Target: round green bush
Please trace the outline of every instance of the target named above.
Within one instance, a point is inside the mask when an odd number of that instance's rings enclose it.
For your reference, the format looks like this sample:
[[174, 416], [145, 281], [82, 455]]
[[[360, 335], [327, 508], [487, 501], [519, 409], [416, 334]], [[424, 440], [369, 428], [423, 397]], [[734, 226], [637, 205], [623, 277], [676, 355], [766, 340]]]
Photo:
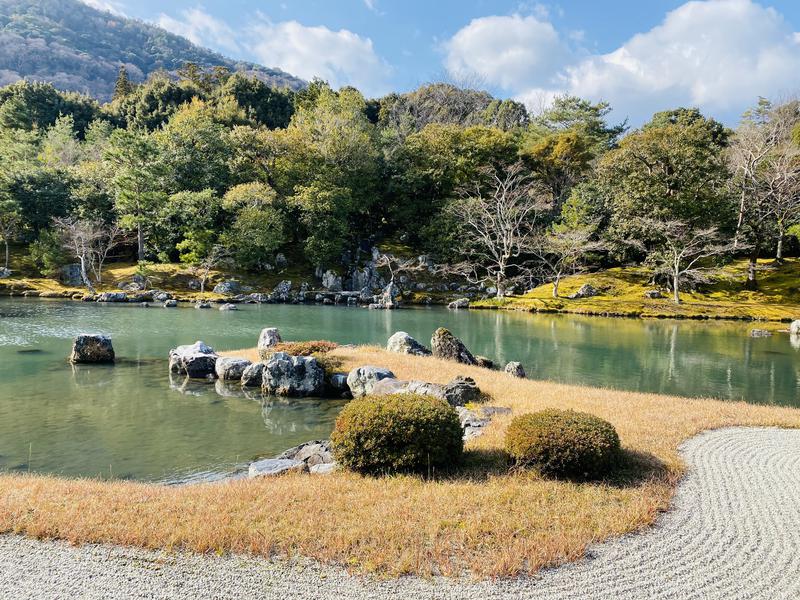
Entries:
[[415, 472], [428, 473], [431, 469], [446, 467], [458, 461], [463, 451], [463, 432], [456, 411], [443, 400], [428, 396], [408, 394], [369, 396], [351, 401], [343, 409], [337, 419], [331, 438], [332, 448], [337, 461], [345, 467], [361, 473], [372, 474], [399, 472]]
[[542, 475], [590, 479], [602, 477], [615, 465], [620, 455], [620, 442], [617, 432], [612, 424], [591, 414], [568, 410], [550, 409], [523, 415], [513, 418], [507, 429], [505, 443], [507, 451], [518, 465], [537, 469]]

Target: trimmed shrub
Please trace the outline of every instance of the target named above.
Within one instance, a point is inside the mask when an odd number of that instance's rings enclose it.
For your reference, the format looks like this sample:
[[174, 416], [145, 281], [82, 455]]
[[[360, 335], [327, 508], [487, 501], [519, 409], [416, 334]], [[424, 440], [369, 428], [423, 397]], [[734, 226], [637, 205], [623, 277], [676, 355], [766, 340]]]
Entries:
[[337, 343], [325, 340], [313, 340], [309, 341], [281, 342], [276, 344], [268, 349], [271, 354], [277, 352], [284, 352], [293, 356], [309, 356], [326, 353], [331, 351], [338, 347]]
[[409, 394], [398, 394], [382, 396], [369, 396], [351, 401], [343, 409], [337, 419], [331, 439], [334, 454], [338, 462], [347, 468], [361, 473], [372, 474], [399, 472], [414, 472], [425, 473], [434, 468], [441, 468], [451, 465], [459, 460], [463, 451], [463, 432], [456, 411], [443, 400], [429, 396]]
[[505, 440], [506, 450], [519, 466], [535, 468], [543, 475], [590, 479], [602, 477], [616, 464], [620, 455], [620, 440], [612, 424], [591, 414], [568, 410], [549, 409], [543, 411], [522, 415], [513, 419], [508, 427]]

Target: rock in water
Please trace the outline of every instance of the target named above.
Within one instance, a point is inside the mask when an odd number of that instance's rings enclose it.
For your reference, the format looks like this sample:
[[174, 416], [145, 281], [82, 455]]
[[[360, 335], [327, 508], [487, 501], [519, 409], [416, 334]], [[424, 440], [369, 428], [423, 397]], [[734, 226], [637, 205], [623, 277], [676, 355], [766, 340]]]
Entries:
[[219, 308], [220, 311], [237, 311], [238, 309], [237, 305], [232, 303], [223, 303]]
[[321, 396], [324, 390], [324, 370], [314, 357], [292, 356], [284, 352], [277, 352], [271, 356], [265, 365], [262, 375], [262, 388], [265, 393], [275, 395], [296, 397]]
[[74, 340], [71, 353], [69, 359], [71, 363], [113, 363], [115, 360], [115, 353], [109, 336], [93, 334], [80, 334]]
[[215, 367], [218, 356], [211, 347], [199, 340], [195, 344], [179, 346], [169, 351], [169, 367], [171, 372], [185, 374], [191, 378], [203, 378], [215, 375]]
[[347, 383], [354, 398], [365, 396], [371, 393], [376, 383], [384, 379], [395, 378], [394, 374], [389, 370], [385, 368], [373, 366], [363, 366], [354, 369], [348, 374]]
[[252, 363], [247, 366], [242, 373], [241, 378], [241, 385], [244, 387], [261, 387], [263, 382], [263, 371], [265, 366], [264, 363], [259, 362], [255, 363]]
[[177, 300], [173, 299], [168, 299], [164, 301], [163, 306], [165, 308], [175, 308], [179, 305], [178, 304]]
[[462, 341], [445, 328], [440, 327], [434, 333], [431, 340], [431, 345], [433, 356], [462, 363], [469, 365], [476, 365], [477, 361], [466, 347]]
[[387, 344], [387, 351], [404, 354], [408, 354], [420, 356], [429, 356], [432, 352], [425, 347], [407, 333], [403, 331], [398, 331], [389, 338]]
[[800, 320], [795, 320], [790, 323], [789, 331], [791, 335], [800, 335]]
[[510, 361], [504, 368], [504, 372], [509, 374], [515, 377], [522, 378], [526, 378], [526, 373], [521, 363], [514, 361]]
[[769, 330], [761, 329], [750, 329], [750, 337], [758, 338], [763, 337], [769, 337], [773, 334]]
[[230, 357], [219, 357], [215, 364], [215, 373], [219, 379], [227, 381], [240, 381], [246, 368], [250, 366], [251, 362], [245, 359]]
[[273, 327], [263, 328], [259, 336], [257, 347], [261, 360], [267, 360], [272, 353], [272, 349], [276, 344], [283, 342], [278, 329]]

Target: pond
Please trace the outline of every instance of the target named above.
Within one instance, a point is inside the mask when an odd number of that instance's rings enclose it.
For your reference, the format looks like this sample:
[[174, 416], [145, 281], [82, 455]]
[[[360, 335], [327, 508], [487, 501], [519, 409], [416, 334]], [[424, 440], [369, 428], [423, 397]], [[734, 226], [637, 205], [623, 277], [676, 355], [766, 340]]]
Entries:
[[[425, 342], [437, 326], [447, 326], [475, 352], [499, 361], [520, 360], [531, 378], [633, 390], [800, 406], [800, 356], [786, 333], [766, 338], [749, 338], [747, 323], [643, 320], [421, 308], [395, 311], [372, 311], [359, 308], [279, 305], [242, 305], [239, 311], [147, 308], [123, 304], [99, 305], [67, 301], [0, 298], [0, 471], [53, 473], [68, 476], [110, 477], [172, 482], [214, 478], [228, 473], [258, 457], [271, 456], [304, 441], [328, 437], [343, 401], [320, 399], [282, 400], [203, 383], [170, 382], [166, 361], [169, 348], [201, 339], [220, 350], [254, 346], [261, 327], [277, 326], [286, 340], [329, 339], [342, 343], [384, 343], [391, 334], [400, 329]], [[118, 361], [114, 366], [70, 366], [66, 360], [74, 335], [83, 332], [102, 332], [112, 335]]]

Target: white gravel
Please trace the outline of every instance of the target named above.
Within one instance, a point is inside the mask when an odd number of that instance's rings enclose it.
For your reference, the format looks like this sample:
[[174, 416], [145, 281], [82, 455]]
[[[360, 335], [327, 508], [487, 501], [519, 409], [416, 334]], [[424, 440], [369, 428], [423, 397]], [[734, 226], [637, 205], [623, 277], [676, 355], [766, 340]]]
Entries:
[[440, 579], [426, 580], [408, 577], [381, 582], [348, 576], [340, 569], [305, 561], [281, 562], [235, 556], [222, 558], [184, 554], [170, 554], [99, 545], [74, 548], [60, 542], [40, 542], [17, 536], [0, 536], [0, 598], [70, 599], [130, 598], [287, 599], [518, 599], [525, 598], [694, 599], [783, 599], [800, 598], [800, 430], [730, 428], [700, 435], [681, 447], [691, 471], [679, 487], [673, 508], [652, 529], [595, 546], [581, 562], [543, 572], [540, 577], [482, 582]]

